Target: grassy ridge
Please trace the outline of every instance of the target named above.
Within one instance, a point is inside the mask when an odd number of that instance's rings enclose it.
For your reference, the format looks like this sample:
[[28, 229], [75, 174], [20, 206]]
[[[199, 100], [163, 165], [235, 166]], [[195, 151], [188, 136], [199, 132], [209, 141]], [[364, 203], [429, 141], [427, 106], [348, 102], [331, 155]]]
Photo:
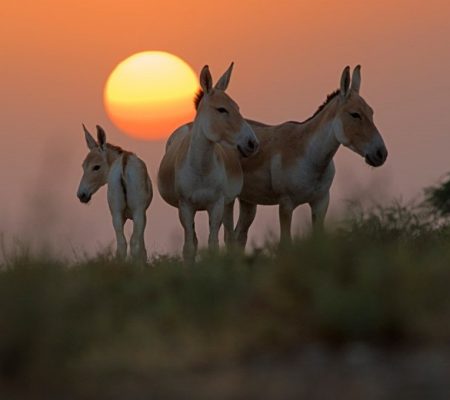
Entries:
[[200, 368], [226, 363], [237, 363], [266, 354], [286, 354], [308, 343], [323, 342], [336, 346], [353, 340], [379, 344], [416, 343], [439, 344], [450, 340], [450, 230], [425, 221], [405, 207], [395, 205], [366, 212], [355, 209], [354, 215], [339, 229], [332, 233], [300, 239], [291, 246], [276, 250], [270, 248], [247, 255], [237, 253], [203, 254], [195, 265], [186, 268], [178, 259], [163, 257], [155, 259], [145, 267], [120, 263], [109, 257], [101, 257], [71, 265], [45, 257], [14, 256], [0, 266], [0, 386], [36, 384], [47, 386], [72, 384], [76, 387], [114, 381], [149, 379], [157, 374]]

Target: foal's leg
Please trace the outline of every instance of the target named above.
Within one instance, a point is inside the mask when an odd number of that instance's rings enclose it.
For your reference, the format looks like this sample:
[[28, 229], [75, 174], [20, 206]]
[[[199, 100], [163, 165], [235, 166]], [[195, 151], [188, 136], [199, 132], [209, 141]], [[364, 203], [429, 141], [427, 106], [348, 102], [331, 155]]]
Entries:
[[225, 205], [224, 208], [223, 222], [224, 228], [224, 240], [227, 248], [231, 248], [234, 244], [234, 206], [235, 200]]
[[313, 232], [322, 232], [324, 229], [324, 221], [327, 211], [329, 204], [329, 191], [324, 196], [314, 201], [309, 203], [311, 210], [312, 220]]
[[123, 259], [125, 259], [127, 254], [127, 244], [126, 239], [124, 233], [124, 229], [125, 219], [122, 212], [112, 212], [112, 220], [116, 236], [117, 247], [116, 252], [116, 257]]
[[248, 231], [256, 215], [257, 205], [243, 201], [244, 200], [239, 199], [239, 217], [235, 231], [235, 238], [238, 245], [245, 249], [246, 244], [248, 235]]
[[222, 196], [219, 200], [214, 203], [208, 208], [209, 222], [209, 226], [210, 230], [208, 242], [209, 249], [213, 250], [217, 250], [219, 246], [219, 242], [218, 237], [219, 231], [222, 224], [224, 212], [224, 199]]
[[291, 226], [293, 210], [294, 208], [291, 200], [287, 198], [282, 198], [279, 204], [279, 209], [280, 231], [280, 244], [289, 244], [292, 242], [291, 233]]
[[145, 262], [147, 261], [147, 254], [145, 246], [144, 235], [146, 224], [146, 215], [145, 210], [142, 210], [133, 214], [133, 230], [130, 241], [130, 252], [133, 259]]
[[184, 201], [179, 201], [179, 215], [180, 221], [184, 229], [185, 237], [183, 249], [183, 257], [186, 262], [192, 262], [195, 260], [195, 256], [197, 248], [197, 239], [195, 231], [195, 223], [194, 219], [195, 215], [195, 212], [193, 208], [189, 203]]

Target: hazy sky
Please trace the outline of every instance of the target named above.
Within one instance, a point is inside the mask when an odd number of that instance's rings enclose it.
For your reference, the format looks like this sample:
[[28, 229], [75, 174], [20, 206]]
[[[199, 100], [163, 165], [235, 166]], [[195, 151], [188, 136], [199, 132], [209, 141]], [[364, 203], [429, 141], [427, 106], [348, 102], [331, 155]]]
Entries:
[[[423, 187], [434, 183], [450, 169], [450, 114], [448, 104], [450, 89], [450, 2], [443, 0], [413, 1], [353, 0], [290, 0], [286, 1], [242, 0], [215, 1], [207, 0], [84, 1], [4, 0], [0, 9], [0, 45], [2, 56], [0, 67], [2, 156], [0, 160], [1, 195], [0, 230], [7, 238], [18, 237], [52, 244], [67, 254], [70, 248], [91, 253], [111, 243], [114, 237], [104, 189], [95, 196], [89, 206], [81, 205], [75, 195], [86, 150], [81, 128], [81, 121], [93, 128], [97, 122], [106, 128], [109, 141], [137, 153], [147, 162], [156, 192], [148, 213], [149, 224], [146, 235], [149, 252], [181, 249], [182, 232], [176, 210], [163, 202], [156, 191], [156, 172], [163, 153], [164, 142], [144, 142], [131, 139], [119, 132], [105, 114], [102, 99], [104, 85], [109, 74], [118, 62], [136, 52], [147, 50], [164, 50], [180, 56], [197, 72], [208, 63], [215, 78], [232, 62], [236, 63], [229, 91], [245, 116], [271, 123], [307, 119], [337, 86], [344, 65], [362, 64], [362, 95], [375, 110], [375, 121], [390, 151], [387, 163], [379, 169], [368, 168], [360, 157], [343, 147], [336, 156], [337, 173], [332, 192], [331, 213], [342, 209], [346, 199], [356, 197], [375, 200], [390, 197], [409, 199], [420, 194]], [[261, 241], [269, 229], [279, 234], [275, 207], [261, 207], [251, 239]], [[296, 229], [304, 230], [308, 215], [306, 210], [295, 213]], [[198, 223], [204, 242], [205, 218], [199, 217]]]

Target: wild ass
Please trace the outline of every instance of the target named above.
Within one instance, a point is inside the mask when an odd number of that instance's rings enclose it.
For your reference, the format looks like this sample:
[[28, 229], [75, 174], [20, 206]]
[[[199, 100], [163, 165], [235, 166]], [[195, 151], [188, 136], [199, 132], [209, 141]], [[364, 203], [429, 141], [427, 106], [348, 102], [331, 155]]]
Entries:
[[161, 195], [166, 202], [179, 209], [179, 217], [185, 233], [183, 252], [185, 261], [192, 261], [195, 257], [198, 242], [196, 236], [194, 219], [197, 211], [204, 210], [208, 212], [210, 229], [208, 243], [210, 248], [216, 248], [218, 244], [218, 233], [223, 220], [227, 235], [233, 235], [233, 220], [223, 219], [225, 207], [233, 206], [234, 200], [241, 190], [243, 182], [242, 170], [240, 165], [239, 152], [244, 158], [256, 152], [258, 141], [253, 131], [240, 114], [238, 105], [225, 93], [229, 83], [233, 65], [232, 63], [214, 87], [208, 65], [203, 68], [200, 75], [201, 90], [197, 95], [195, 101], [197, 112], [193, 123], [185, 125], [176, 130], [168, 140], [165, 154], [161, 162], [158, 175], [158, 187]]
[[133, 259], [146, 262], [147, 256], [144, 239], [144, 234], [146, 223], [146, 211], [152, 200], [152, 186], [145, 163], [134, 154], [106, 142], [106, 135], [103, 129], [97, 125], [97, 142], [83, 124], [86, 142], [90, 151], [82, 164], [84, 172], [78, 189], [77, 196], [82, 203], [88, 203], [95, 192], [103, 185], [108, 184], [107, 197], [117, 241], [117, 257], [125, 258], [127, 254], [127, 243], [124, 233], [124, 225], [127, 219], [133, 220], [133, 230], [130, 242], [130, 252]]
[[236, 239], [241, 246], [245, 247], [249, 228], [255, 218], [257, 205], [279, 205], [280, 242], [291, 240], [291, 223], [293, 210], [299, 205], [308, 203], [311, 209], [313, 226], [322, 229], [329, 202], [329, 192], [335, 173], [333, 158], [340, 145], [344, 145], [363, 157], [370, 166], [379, 167], [385, 162], [388, 153], [382, 138], [373, 121], [373, 110], [359, 94], [361, 79], [359, 64], [353, 72], [350, 86], [350, 70], [348, 66], [343, 70], [339, 89], [328, 96], [325, 102], [312, 117], [301, 123], [295, 122], [288, 122], [273, 126], [266, 125], [255, 121], [248, 121], [255, 132], [260, 144], [260, 150], [256, 155], [247, 159], [242, 159], [241, 163], [244, 173], [244, 186], [239, 196], [240, 208], [240, 215], [235, 231]]

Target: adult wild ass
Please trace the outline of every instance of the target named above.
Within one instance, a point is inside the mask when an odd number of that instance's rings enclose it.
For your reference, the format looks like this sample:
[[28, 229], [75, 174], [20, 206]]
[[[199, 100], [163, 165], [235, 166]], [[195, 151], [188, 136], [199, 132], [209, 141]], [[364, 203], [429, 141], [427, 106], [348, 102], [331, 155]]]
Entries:
[[97, 142], [83, 124], [84, 133], [89, 152], [82, 165], [84, 172], [78, 189], [77, 196], [82, 203], [88, 203], [95, 192], [103, 185], [108, 184], [107, 197], [117, 241], [117, 257], [125, 258], [127, 254], [127, 243], [124, 233], [124, 225], [127, 219], [133, 220], [133, 230], [130, 242], [130, 252], [133, 259], [145, 262], [147, 257], [144, 239], [144, 234], [146, 223], [146, 211], [150, 204], [153, 196], [152, 185], [145, 163], [134, 154], [106, 142], [106, 135], [103, 129], [97, 125]]
[[249, 228], [255, 218], [257, 205], [279, 205], [280, 242], [291, 241], [291, 223], [293, 210], [299, 205], [307, 203], [311, 207], [313, 227], [322, 229], [329, 202], [329, 192], [335, 173], [333, 158], [341, 143], [366, 159], [367, 164], [376, 167], [380, 166], [385, 162], [388, 153], [382, 138], [373, 121], [373, 110], [359, 94], [361, 79], [359, 64], [353, 72], [350, 85], [350, 67], [346, 67], [341, 75], [340, 89], [330, 94], [325, 102], [312, 117], [301, 123], [295, 122], [288, 122], [273, 126], [266, 125], [255, 121], [248, 121], [255, 132], [260, 144], [259, 153], [247, 159], [242, 159], [241, 163], [244, 173], [244, 186], [239, 196], [240, 208], [239, 218], [235, 231], [236, 241], [245, 248]]
[[180, 127], [169, 137], [166, 147], [166, 152], [161, 162], [158, 175], [158, 187], [161, 195], [166, 202], [179, 209], [179, 217], [184, 230], [183, 256], [186, 261], [194, 260], [198, 243], [195, 231], [194, 217], [197, 211], [207, 210], [209, 218], [209, 236], [208, 243], [210, 248], [218, 248], [218, 233], [223, 220], [226, 235], [233, 235], [233, 221], [224, 217], [224, 207], [232, 207], [235, 199], [242, 189], [243, 176], [238, 153], [245, 157], [257, 152], [258, 141], [252, 129], [240, 114], [238, 105], [225, 92], [229, 84], [233, 63], [214, 86], [208, 66], [203, 67], [200, 76], [201, 91], [197, 95], [195, 101], [197, 112], [193, 123]]

